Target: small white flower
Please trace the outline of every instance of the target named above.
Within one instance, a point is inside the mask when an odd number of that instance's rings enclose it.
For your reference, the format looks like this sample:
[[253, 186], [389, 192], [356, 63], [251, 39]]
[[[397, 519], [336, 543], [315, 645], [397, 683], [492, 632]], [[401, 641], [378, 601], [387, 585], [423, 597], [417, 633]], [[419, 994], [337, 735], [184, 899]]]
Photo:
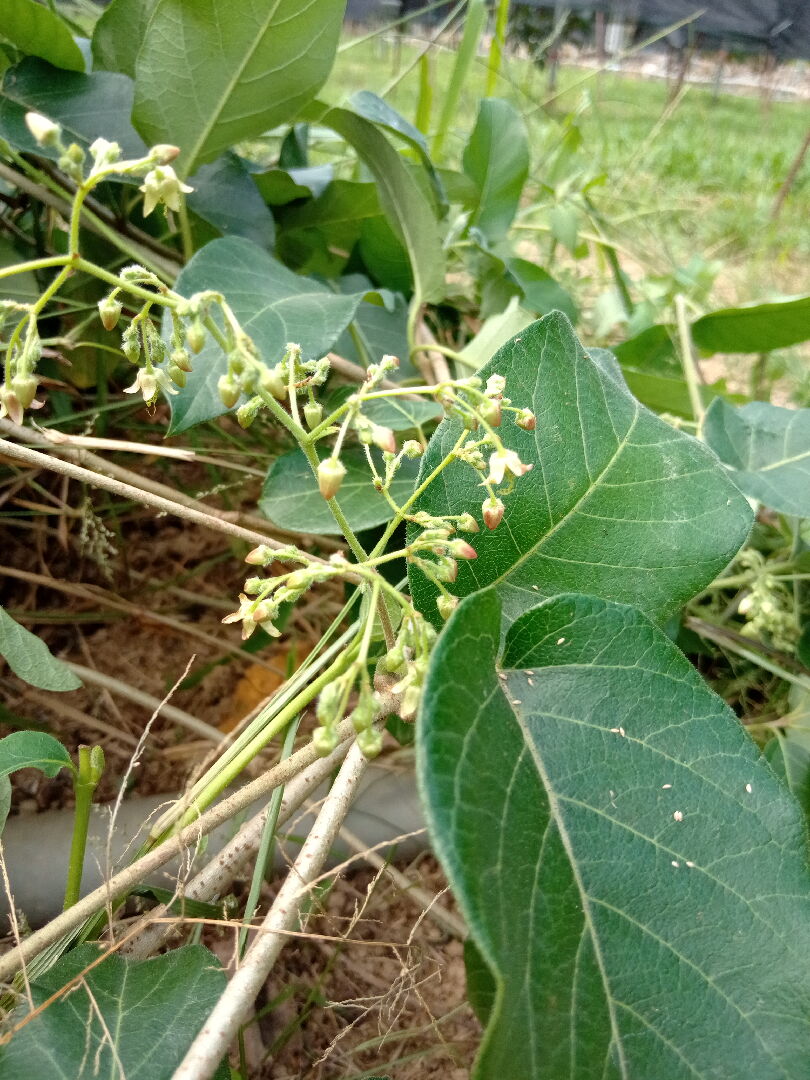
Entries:
[[159, 369], [139, 368], [135, 381], [132, 385], [124, 389], [124, 393], [131, 394], [140, 393], [147, 405], [153, 404], [161, 390], [164, 394], [175, 395], [179, 392], [172, 384], [166, 373]]
[[145, 177], [144, 184], [138, 189], [145, 194], [144, 207], [144, 216], [148, 216], [159, 203], [163, 203], [170, 209], [174, 211], [180, 211], [180, 194], [193, 191], [192, 187], [181, 182], [171, 166], [155, 166]]
[[522, 463], [517, 453], [511, 450], [501, 449], [490, 455], [489, 462], [489, 475], [484, 482], [497, 485], [502, 482], [507, 471], [518, 477], [522, 476], [533, 468], [532, 464], [526, 464]]
[[25, 123], [36, 141], [41, 147], [54, 146], [58, 143], [61, 132], [60, 126], [41, 114], [30, 110], [25, 116]]

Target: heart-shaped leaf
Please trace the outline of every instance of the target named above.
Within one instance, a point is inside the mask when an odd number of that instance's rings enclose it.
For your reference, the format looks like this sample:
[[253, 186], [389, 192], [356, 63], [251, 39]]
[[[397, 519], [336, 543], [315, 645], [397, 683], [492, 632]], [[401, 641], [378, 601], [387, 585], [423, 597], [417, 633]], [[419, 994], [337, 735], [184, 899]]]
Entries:
[[[223, 293], [246, 332], [251, 335], [265, 362], [273, 365], [281, 359], [288, 341], [300, 344], [305, 359], [319, 358], [328, 352], [352, 319], [367, 292], [347, 295], [336, 293], [321, 283], [296, 274], [251, 242], [237, 237], [214, 240], [201, 249], [183, 269], [176, 282], [176, 290], [186, 297], [209, 288]], [[170, 399], [172, 414], [170, 434], [176, 434], [225, 412], [217, 391], [218, 378], [226, 372], [227, 362], [220, 348], [210, 339], [199, 355], [183, 389]], [[169, 333], [171, 324], [167, 319], [165, 329]]]
[[[461, 597], [492, 584], [498, 588], [508, 622], [542, 597], [577, 589], [634, 605], [662, 621], [717, 575], [736, 553], [750, 530], [752, 511], [712, 452], [694, 438], [676, 430], [642, 407], [623, 384], [582, 350], [566, 317], [554, 312], [524, 330], [503, 347], [479, 373], [485, 379], [494, 372], [506, 377], [506, 394], [517, 408], [531, 408], [536, 415], [536, 431], [522, 431], [506, 414], [499, 433], [505, 445], [534, 467], [503, 498], [506, 508], [503, 522], [492, 532], [486, 529], [469, 538], [479, 557], [461, 565], [451, 591]], [[479, 515], [484, 494], [477, 471], [462, 462], [453, 462], [419, 499], [415, 508], [436, 515], [470, 512]], [[442, 421], [424, 454], [420, 478], [426, 478], [452, 449], [462, 431], [460, 421]], [[419, 569], [410, 570], [413, 597], [423, 613], [435, 618], [435, 593]]]
[[452, 616], [432, 655], [418, 729], [418, 771], [432, 836], [476, 943], [495, 976], [497, 992], [475, 1071], [474, 1080], [589, 1078], [633, 1080], [805, 1080], [810, 1056], [810, 877], [806, 868], [804, 827], [798, 807], [726, 707], [661, 630], [636, 610], [592, 597], [561, 595], [526, 613], [511, 627], [497, 667], [501, 617], [497, 594], [491, 589], [465, 601]]
[[[340, 530], [325, 500], [318, 490], [318, 484], [304, 455], [300, 450], [278, 457], [268, 472], [259, 502], [262, 513], [280, 528], [305, 533], [340, 534]], [[392, 518], [393, 513], [387, 501], [374, 488], [365, 454], [357, 448], [351, 448], [340, 455], [346, 471], [339, 493], [340, 506], [353, 530], [360, 531], [382, 524]], [[408, 498], [414, 487], [417, 470], [415, 462], [404, 459], [391, 487], [391, 495], [400, 505]], [[383, 471], [379, 453], [374, 451], [378, 469]]]
[[754, 402], [736, 409], [717, 397], [712, 403], [704, 417], [703, 432], [706, 441], [729, 468], [736, 483], [745, 494], [782, 513], [802, 517], [810, 517], [810, 409], [788, 409], [761, 402]]
[[135, 94], [134, 124], [149, 143], [174, 143], [182, 149], [175, 165], [178, 173], [187, 174], [220, 155], [236, 142], [259, 135], [278, 124], [291, 120], [315, 95], [331, 70], [346, 0], [326, 0], [302, 5], [298, 0], [230, 0], [224, 7], [219, 0], [156, 0], [135, 63]]
[[85, 70], [84, 58], [68, 26], [55, 11], [32, 0], [4, 0], [0, 23], [0, 36], [8, 41], [23, 53], [38, 56], [59, 68], [81, 72]]
[[[98, 964], [100, 953], [97, 945], [82, 944], [66, 954], [45, 973], [30, 980], [31, 1000], [36, 1009], [75, 978], [75, 989], [51, 1002], [27, 1022], [0, 1052], [0, 1080], [16, 1080], [22, 1076], [68, 1080], [169, 1080], [225, 988], [225, 975], [215, 956], [201, 945], [190, 945], [137, 963], [111, 952]], [[25, 1009], [11, 1015], [12, 1024], [25, 1018]], [[228, 1069], [219, 1068], [215, 1079], [228, 1078]]]

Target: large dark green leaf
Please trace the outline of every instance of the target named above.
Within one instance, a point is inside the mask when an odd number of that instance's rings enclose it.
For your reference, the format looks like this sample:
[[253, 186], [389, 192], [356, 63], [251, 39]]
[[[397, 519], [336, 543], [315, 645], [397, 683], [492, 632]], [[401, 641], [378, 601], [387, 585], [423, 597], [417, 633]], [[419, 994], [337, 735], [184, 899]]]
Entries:
[[707, 443], [730, 469], [735, 482], [745, 494], [782, 513], [810, 518], [810, 409], [788, 409], [761, 402], [754, 402], [736, 409], [719, 398], [713, 401], [704, 418], [703, 433]]
[[375, 183], [337, 179], [333, 181], [318, 197], [279, 213], [279, 254], [286, 264], [301, 272], [333, 277], [346, 263], [353, 248], [359, 239], [363, 219], [380, 217], [381, 211]]
[[[306, 459], [300, 450], [279, 457], [273, 464], [266, 477], [259, 502], [262, 513], [280, 528], [305, 533], [339, 534], [340, 530], [325, 500], [319, 492], [317, 482]], [[373, 487], [370, 470], [363, 451], [352, 448], [341, 453], [341, 459], [347, 470], [338, 495], [341, 508], [354, 531], [361, 531], [387, 522], [394, 515], [386, 500]], [[391, 487], [392, 497], [401, 505], [413, 491], [417, 470], [415, 462], [405, 459]], [[375, 451], [378, 469], [383, 472], [379, 454]]]
[[242, 236], [265, 248], [272, 248], [275, 236], [273, 217], [242, 160], [235, 154], [229, 152], [210, 164], [202, 166], [189, 181], [194, 190], [186, 197], [189, 208], [225, 235]]
[[407, 251], [414, 279], [415, 298], [417, 303], [441, 299], [444, 293], [444, 275], [445, 259], [435, 213], [430, 203], [400, 156], [374, 124], [347, 109], [331, 109], [324, 112], [322, 107], [312, 112], [318, 121], [331, 128], [353, 147], [376, 179], [380, 202], [393, 228]]
[[29, 110], [40, 112], [63, 126], [66, 141], [74, 140], [85, 148], [98, 137], [118, 142], [126, 158], [140, 157], [146, 153], [146, 146], [133, 128], [130, 119], [133, 97], [133, 84], [127, 76], [106, 72], [94, 72], [90, 74], [61, 70], [35, 57], [29, 57], [4, 73], [3, 100], [0, 104], [0, 134], [18, 149], [52, 157], [58, 156], [56, 151], [39, 147], [24, 124], [24, 113]]
[[136, 57], [141, 44], [145, 37], [149, 20], [158, 0], [112, 0], [95, 25], [92, 40], [92, 51], [95, 70], [106, 70], [124, 73], [134, 79]]
[[[169, 1080], [225, 988], [226, 977], [214, 955], [200, 945], [192, 945], [137, 963], [112, 953], [91, 968], [101, 955], [97, 946], [85, 943], [72, 950], [43, 974], [31, 980], [31, 997], [36, 1008], [76, 977], [81, 976], [74, 990], [48, 1005], [13, 1037], [0, 1053], [0, 1080], [46, 1080]], [[19, 1010], [11, 1019], [19, 1023], [27, 1010]], [[215, 1075], [220, 1080], [230, 1074], [220, 1068]]]
[[182, 149], [176, 164], [178, 172], [189, 173], [220, 155], [235, 143], [290, 120], [313, 98], [331, 70], [346, 0], [273, 0], [230, 0], [226, 5], [219, 0], [157, 0], [135, 61], [136, 97], [133, 119], [138, 129], [150, 143], [174, 143]]
[[79, 688], [83, 684], [65, 663], [54, 657], [44, 642], [13, 619], [4, 609], [0, 606], [0, 654], [15, 674], [29, 684], [46, 690], [67, 691]]
[[[535, 432], [522, 431], [507, 416], [499, 433], [505, 444], [533, 467], [504, 498], [505, 519], [495, 531], [484, 530], [470, 538], [479, 558], [462, 564], [452, 591], [461, 596], [496, 584], [509, 620], [543, 596], [577, 589], [624, 602], [631, 602], [655, 618], [665, 619], [718, 574], [745, 541], [752, 519], [750, 508], [712, 452], [691, 437], [673, 429], [638, 403], [628, 390], [583, 351], [567, 319], [557, 312], [534, 323], [502, 348], [480, 372], [483, 379], [496, 372], [506, 377], [506, 392], [515, 406], [532, 408], [537, 418]], [[415, 507], [433, 514], [457, 514], [468, 510], [479, 516], [483, 495], [478, 472], [456, 461], [426, 491]], [[420, 475], [425, 478], [450, 451], [462, 431], [458, 421], [443, 421], [429, 443]], [[412, 595], [422, 611], [434, 617], [434, 594], [420, 570], [411, 570]]]
[[640, 612], [592, 597], [561, 595], [524, 614], [510, 629], [502, 659], [497, 663], [501, 616], [494, 589], [466, 600], [450, 620], [433, 654], [418, 727], [418, 773], [433, 839], [475, 941], [496, 977], [497, 995], [473, 1077], [477, 1080], [558, 1080], [562, 1077], [608, 1080], [806, 1080], [810, 1056], [810, 881], [805, 860], [805, 832], [799, 809], [722, 701], [711, 692], [673, 643]]
[[478, 190], [478, 202], [471, 217], [471, 223], [479, 228], [490, 241], [497, 241], [505, 236], [518, 208], [521, 193], [528, 174], [529, 162], [528, 140], [525, 124], [522, 117], [510, 103], [502, 99], [486, 98], [481, 101], [476, 123], [463, 154], [463, 170], [476, 183]]
[[[305, 359], [317, 358], [328, 352], [355, 314], [366, 293], [349, 295], [337, 294], [319, 282], [297, 275], [249, 241], [239, 238], [213, 240], [196, 254], [179, 275], [175, 287], [185, 297], [206, 289], [218, 290], [223, 293], [246, 331], [250, 334], [267, 364], [274, 364], [281, 359], [287, 342], [300, 343]], [[217, 345], [210, 340], [195, 361], [184, 389], [170, 399], [172, 414], [170, 433], [175, 434], [224, 412], [217, 390], [217, 381], [227, 368], [226, 359]]]
[[23, 53], [38, 56], [60, 68], [81, 72], [85, 70], [84, 58], [66, 23], [52, 10], [32, 0], [4, 0], [0, 14], [0, 37], [7, 40]]
[[765, 352], [790, 346], [810, 339], [810, 295], [787, 301], [724, 309], [707, 314], [691, 325], [692, 337], [700, 349], [708, 353], [720, 352], [733, 353]]

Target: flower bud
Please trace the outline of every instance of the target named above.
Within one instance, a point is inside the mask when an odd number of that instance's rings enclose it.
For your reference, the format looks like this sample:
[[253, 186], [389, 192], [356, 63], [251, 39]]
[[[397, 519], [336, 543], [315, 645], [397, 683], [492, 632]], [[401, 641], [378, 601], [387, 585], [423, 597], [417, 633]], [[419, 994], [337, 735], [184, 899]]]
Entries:
[[434, 568], [434, 574], [437, 580], [451, 583], [456, 580], [458, 572], [458, 565], [455, 559], [449, 558], [444, 556], [439, 558]]
[[279, 365], [271, 369], [265, 369], [262, 373], [260, 383], [262, 387], [278, 400], [282, 401], [286, 400], [288, 388]]
[[11, 389], [18, 400], [22, 409], [26, 409], [30, 407], [34, 399], [38, 384], [36, 378], [31, 375], [26, 375], [18, 374], [11, 379]]
[[400, 717], [404, 720], [412, 719], [415, 715], [418, 707], [421, 696], [421, 689], [412, 683], [405, 691], [399, 711]]
[[254, 397], [237, 409], [236, 417], [239, 426], [245, 429], [249, 428], [255, 419], [263, 405], [263, 400], [259, 397]]
[[447, 545], [449, 553], [457, 558], [468, 559], [473, 559], [477, 558], [477, 552], [470, 544], [463, 540], [454, 540]]
[[316, 428], [321, 422], [323, 415], [323, 408], [320, 403], [313, 401], [308, 401], [304, 406], [303, 410], [306, 423], [310, 430]]
[[443, 620], [447, 620], [458, 605], [459, 603], [459, 597], [443, 594], [438, 597], [436, 602], [439, 613]]
[[57, 146], [60, 140], [61, 130], [60, 126], [41, 114], [33, 111], [25, 113], [25, 123], [37, 143], [43, 147], [52, 147]]
[[103, 138], [98, 138], [89, 146], [90, 152], [97, 167], [115, 163], [119, 161], [121, 157], [121, 149], [118, 143], [107, 140]]
[[173, 363], [170, 363], [167, 368], [167, 374], [169, 378], [177, 387], [181, 388], [185, 387], [187, 379], [186, 372]]
[[150, 155], [159, 165], [166, 165], [176, 159], [180, 152], [180, 148], [171, 144], [157, 144], [151, 148]]
[[477, 522], [471, 513], [465, 513], [459, 517], [457, 524], [457, 529], [461, 531], [476, 533], [480, 530]]
[[355, 730], [359, 733], [371, 727], [374, 719], [374, 705], [373, 700], [370, 694], [366, 693], [361, 696], [355, 708], [350, 715]]
[[485, 388], [485, 392], [488, 397], [496, 397], [502, 394], [506, 385], [506, 380], [502, 375], [496, 374], [492, 374], [487, 380]]
[[502, 418], [502, 409], [500, 400], [486, 399], [479, 404], [478, 409], [478, 413], [483, 421], [493, 427], [500, 426]]
[[226, 409], [232, 408], [238, 401], [241, 395], [241, 387], [228, 375], [224, 375], [219, 378], [217, 385], [218, 394], [222, 402]]
[[387, 452], [396, 453], [396, 443], [394, 434], [392, 429], [372, 423], [371, 428], [371, 436], [372, 442], [382, 450]]
[[273, 559], [274, 555], [273, 550], [267, 545], [261, 544], [250, 551], [245, 558], [245, 562], [251, 565], [264, 566], [268, 565]]
[[381, 732], [372, 727], [369, 727], [359, 733], [357, 739], [358, 746], [366, 758], [375, 758], [381, 752], [383, 744], [383, 738]]
[[140, 337], [137, 326], [130, 324], [124, 331], [122, 337], [122, 350], [127, 358], [132, 363], [138, 363], [141, 352], [141, 344]]
[[206, 332], [202, 323], [199, 319], [195, 319], [188, 327], [186, 333], [186, 340], [190, 349], [194, 354], [198, 354], [204, 346], [206, 338]]
[[9, 416], [13, 423], [18, 424], [22, 423], [23, 417], [23, 408], [16, 394], [9, 387], [3, 386], [0, 389], [0, 418], [7, 415]]
[[317, 752], [320, 757], [326, 757], [336, 749], [339, 743], [339, 737], [335, 727], [330, 727], [320, 726], [314, 729], [312, 737], [313, 744]]
[[345, 467], [339, 459], [330, 457], [321, 461], [317, 471], [319, 489], [322, 496], [327, 499], [333, 498], [339, 490], [346, 472]]
[[494, 530], [500, 523], [504, 515], [505, 507], [502, 501], [498, 498], [491, 497], [485, 501], [482, 506], [482, 511], [484, 523], [490, 530]]
[[406, 440], [402, 448], [404, 456], [410, 459], [414, 459], [421, 456], [423, 452], [423, 447], [417, 440]]
[[521, 429], [528, 431], [534, 431], [536, 427], [536, 416], [530, 409], [522, 409], [516, 416], [515, 422]]
[[122, 309], [121, 303], [109, 296], [98, 302], [98, 308], [101, 321], [105, 330], [110, 331], [115, 328], [119, 320]]
[[173, 350], [170, 357], [171, 363], [182, 371], [188, 373], [193, 370], [191, 360], [188, 351], [184, 348], [180, 347]]

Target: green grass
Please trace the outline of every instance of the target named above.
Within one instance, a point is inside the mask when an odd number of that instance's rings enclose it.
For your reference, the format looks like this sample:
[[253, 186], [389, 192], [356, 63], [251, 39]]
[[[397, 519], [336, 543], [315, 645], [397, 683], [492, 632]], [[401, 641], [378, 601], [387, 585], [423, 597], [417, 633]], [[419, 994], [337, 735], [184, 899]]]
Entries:
[[[522, 109], [530, 131], [533, 189], [540, 208], [550, 200], [542, 185], [555, 182], [549, 170], [572, 116], [582, 138], [574, 164], [585, 173], [606, 177], [592, 195], [608, 222], [608, 233], [635, 256], [628, 263], [629, 272], [668, 273], [698, 254], [724, 261], [712, 298], [718, 304], [799, 292], [810, 286], [810, 231], [806, 227], [806, 209], [810, 200], [810, 159], [805, 164], [776, 226], [768, 221], [773, 199], [803, 139], [807, 124], [807, 103], [773, 102], [767, 110], [758, 97], [722, 95], [714, 102], [711, 91], [689, 86], [676, 109], [662, 122], [668, 91], [665, 82], [563, 67], [556, 96], [547, 94], [545, 73], [532, 68], [527, 61], [507, 58], [498, 92]], [[386, 93], [397, 74], [396, 51], [377, 39], [355, 45], [347, 41], [323, 96], [333, 102], [361, 88], [385, 94], [387, 100], [410, 120], [415, 118], [418, 94], [418, 68], [409, 69], [419, 52], [414, 44], [403, 44], [399, 65], [400, 81]], [[455, 124], [445, 144], [449, 164], [457, 162], [486, 82], [485, 58], [479, 58], [462, 96]], [[434, 49], [433, 123], [453, 61], [451, 51]]]

